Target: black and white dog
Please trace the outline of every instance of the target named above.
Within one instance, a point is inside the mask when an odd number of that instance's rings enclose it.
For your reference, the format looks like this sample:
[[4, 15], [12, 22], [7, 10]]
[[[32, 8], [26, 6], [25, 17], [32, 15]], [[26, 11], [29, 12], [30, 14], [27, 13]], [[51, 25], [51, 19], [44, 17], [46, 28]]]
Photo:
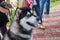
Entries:
[[[37, 26], [38, 24], [38, 18], [34, 15], [33, 14], [31, 11], [32, 10], [28, 7], [24, 7], [22, 8], [18, 8], [16, 11], [16, 15], [15, 15], [11, 26], [7, 33], [4, 37], [4, 40], [32, 40], [31, 37], [32, 32], [32, 28]], [[39, 26], [38, 25], [38, 27], [39, 27]]]

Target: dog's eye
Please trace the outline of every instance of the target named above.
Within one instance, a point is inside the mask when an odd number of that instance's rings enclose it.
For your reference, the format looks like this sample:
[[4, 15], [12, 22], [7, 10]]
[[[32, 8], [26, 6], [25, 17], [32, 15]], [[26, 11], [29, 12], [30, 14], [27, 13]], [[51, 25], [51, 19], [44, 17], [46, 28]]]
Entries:
[[31, 15], [27, 15], [27, 17], [31, 17]]

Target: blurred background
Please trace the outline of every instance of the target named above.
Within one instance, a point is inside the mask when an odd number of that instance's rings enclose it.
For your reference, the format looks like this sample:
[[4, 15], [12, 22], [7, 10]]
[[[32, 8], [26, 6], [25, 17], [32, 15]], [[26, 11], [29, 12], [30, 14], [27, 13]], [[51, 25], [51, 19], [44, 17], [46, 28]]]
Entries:
[[[10, 10], [10, 14], [8, 16], [10, 21], [8, 25], [10, 25], [13, 17], [14, 17], [16, 7], [22, 6], [20, 5], [20, 3], [21, 5], [20, 0], [4, 0], [7, 2], [11, 4], [12, 6], [13, 7], [8, 10]], [[60, 4], [60, 0], [50, 0], [50, 8], [54, 7], [55, 6]], [[25, 6], [25, 0], [24, 1], [22, 5]]]
[[[50, 0], [50, 12], [49, 16], [43, 15], [43, 23], [46, 28], [45, 30], [38, 29], [34, 29], [33, 32], [33, 39], [36, 40], [60, 40], [60, 0]], [[23, 0], [5, 0], [7, 2], [11, 4], [12, 6], [12, 8], [9, 8], [10, 13], [8, 15], [9, 21], [7, 25], [8, 28], [11, 24], [13, 20], [15, 13], [16, 8], [21, 6], [20, 4], [22, 4], [19, 2]], [[25, 6], [25, 1], [25, 0], [24, 1], [23, 3], [22, 1], [23, 4], [21, 5], [24, 6]], [[44, 9], [45, 9], [45, 8], [44, 7]]]

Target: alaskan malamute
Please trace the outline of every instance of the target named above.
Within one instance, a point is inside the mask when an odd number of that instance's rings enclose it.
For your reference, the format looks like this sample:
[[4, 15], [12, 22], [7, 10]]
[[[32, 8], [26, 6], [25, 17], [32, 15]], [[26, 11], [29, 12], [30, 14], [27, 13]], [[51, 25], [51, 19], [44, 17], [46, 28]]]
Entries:
[[16, 13], [16, 15], [15, 15], [11, 26], [7, 33], [4, 37], [4, 40], [33, 40], [31, 38], [32, 28], [37, 26], [38, 28], [37, 24], [38, 26], [38, 18], [34, 15], [33, 14], [31, 11], [32, 10], [28, 7], [25, 7], [21, 8], [17, 8]]

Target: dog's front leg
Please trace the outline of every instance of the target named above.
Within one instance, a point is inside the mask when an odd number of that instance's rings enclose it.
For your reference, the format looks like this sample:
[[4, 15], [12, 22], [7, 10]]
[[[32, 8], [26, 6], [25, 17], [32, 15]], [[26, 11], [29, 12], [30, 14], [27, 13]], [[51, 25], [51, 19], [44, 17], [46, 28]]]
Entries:
[[31, 38], [28, 40], [32, 40], [32, 35]]
[[7, 34], [6, 34], [3, 39], [4, 40], [10, 40], [10, 39]]

